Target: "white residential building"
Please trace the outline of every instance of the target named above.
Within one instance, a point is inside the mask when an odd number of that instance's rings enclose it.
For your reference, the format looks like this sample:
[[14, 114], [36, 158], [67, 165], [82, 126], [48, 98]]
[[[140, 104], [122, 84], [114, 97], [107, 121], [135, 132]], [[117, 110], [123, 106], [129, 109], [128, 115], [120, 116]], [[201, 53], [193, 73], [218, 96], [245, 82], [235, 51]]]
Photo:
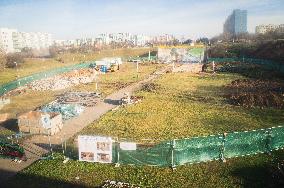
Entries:
[[0, 47], [4, 52], [9, 53], [16, 51], [14, 50], [13, 39], [13, 33], [17, 32], [17, 30], [13, 29], [4, 28], [0, 28]]
[[15, 52], [19, 52], [24, 48], [38, 49], [47, 48], [51, 46], [52, 44], [52, 35], [47, 33], [34, 32], [32, 33], [22, 32], [18, 32], [16, 29], [0, 28], [0, 46], [6, 53]]
[[271, 24], [267, 24], [269, 25], [260, 25], [256, 26], [255, 31], [256, 34], [264, 34], [268, 32], [275, 31], [276, 31], [279, 26], [277, 25]]

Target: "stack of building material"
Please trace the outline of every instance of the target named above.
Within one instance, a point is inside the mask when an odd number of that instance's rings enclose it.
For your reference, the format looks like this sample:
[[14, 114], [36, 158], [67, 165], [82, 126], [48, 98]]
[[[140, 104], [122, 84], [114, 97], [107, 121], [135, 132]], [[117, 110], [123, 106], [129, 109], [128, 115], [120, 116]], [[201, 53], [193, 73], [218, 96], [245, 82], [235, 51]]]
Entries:
[[57, 90], [64, 89], [70, 87], [74, 85], [84, 84], [88, 83], [93, 82], [96, 77], [96, 71], [93, 69], [80, 69], [82, 70], [77, 70], [63, 74], [52, 77], [39, 80], [33, 82], [28, 85], [28, 87], [34, 90], [42, 91], [43, 90]]
[[61, 114], [63, 120], [67, 120], [77, 116], [84, 111], [84, 107], [80, 105], [74, 104], [62, 104], [55, 101], [50, 103], [46, 105], [45, 105], [40, 108], [40, 111], [49, 113], [50, 112], [56, 112]]
[[92, 92], [68, 92], [59, 96], [56, 101], [61, 104], [75, 104], [87, 107], [95, 106], [100, 99], [100, 93]]
[[18, 121], [19, 131], [21, 132], [25, 132], [35, 134], [48, 134], [53, 135], [60, 131], [61, 130], [63, 126], [62, 121], [62, 117], [60, 113], [55, 113], [53, 112], [49, 113], [45, 113], [38, 111], [31, 111], [23, 114], [18, 117]]

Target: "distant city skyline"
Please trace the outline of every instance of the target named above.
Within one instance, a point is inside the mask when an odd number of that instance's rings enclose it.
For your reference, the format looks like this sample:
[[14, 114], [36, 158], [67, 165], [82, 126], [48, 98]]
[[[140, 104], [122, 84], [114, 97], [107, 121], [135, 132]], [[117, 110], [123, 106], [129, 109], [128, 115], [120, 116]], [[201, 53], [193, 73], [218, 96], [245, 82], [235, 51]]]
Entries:
[[247, 10], [248, 30], [252, 34], [255, 30], [255, 26], [263, 24], [284, 24], [284, 0], [239, 0], [235, 1], [217, 0], [206, 0], [202, 1], [188, 0], [167, 1], [165, 0], [146, 0], [140, 1], [122, 0], [118, 1], [112, 0], [59, 0], [61, 1], [49, 0], [45, 1], [41, 0], [0, 0], [0, 27], [14, 28], [26, 32], [44, 32], [51, 33], [55, 39], [71, 39], [89, 37], [94, 37], [101, 33], [112, 33], [127, 32], [135, 34], [155, 35], [168, 34], [172, 34], [178, 37], [182, 37], [196, 39], [202, 37], [212, 37], [223, 32], [223, 25], [226, 19], [234, 9], [243, 9]]

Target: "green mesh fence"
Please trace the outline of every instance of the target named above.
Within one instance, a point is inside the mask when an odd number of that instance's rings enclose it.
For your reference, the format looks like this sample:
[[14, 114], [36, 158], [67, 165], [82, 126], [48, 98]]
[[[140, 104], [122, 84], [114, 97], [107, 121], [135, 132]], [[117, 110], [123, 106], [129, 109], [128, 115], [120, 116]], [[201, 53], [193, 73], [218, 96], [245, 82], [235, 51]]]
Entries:
[[120, 150], [118, 146], [116, 152], [117, 159], [117, 163], [122, 164], [146, 165], [157, 166], [171, 166], [171, 143], [169, 142], [163, 142], [159, 144], [149, 148], [150, 147], [141, 146], [137, 148], [137, 150], [130, 151]]
[[204, 161], [208, 161], [215, 160], [220, 158], [220, 150], [222, 146], [222, 137], [218, 136], [198, 137], [189, 139], [175, 140], [174, 149], [174, 157], [175, 161], [174, 165], [182, 165], [188, 163], [196, 163]]
[[269, 148], [268, 147], [268, 135], [265, 130], [256, 130], [258, 131], [239, 132], [231, 133], [227, 134], [225, 138], [224, 155], [225, 158], [229, 158], [259, 153], [268, 152]]
[[241, 62], [254, 64], [259, 65], [261, 65], [266, 68], [269, 69], [277, 71], [284, 73], [284, 67], [283, 63], [277, 62], [270, 60], [259, 59], [249, 58], [208, 58], [208, 62], [212, 62], [213, 61], [217, 63], [232, 62]]
[[95, 62], [85, 62], [87, 63], [82, 63], [55, 69], [45, 71], [45, 72], [38, 73], [28, 76], [18, 79], [15, 81], [10, 82], [1, 86], [0, 87], [0, 96], [12, 90], [25, 85], [32, 82], [33, 81], [49, 77], [59, 74], [68, 72], [73, 70], [85, 68], [91, 66], [89, 65]]
[[[148, 55], [147, 57], [130, 57], [125, 60], [130, 61], [139, 60], [142, 61], [148, 61], [149, 59]], [[157, 60], [157, 56], [150, 56], [150, 61], [152, 61]]]
[[[185, 139], [177, 139], [169, 141], [165, 141], [158, 144], [142, 144], [144, 145], [137, 144], [136, 150], [124, 150], [120, 148], [119, 142], [114, 142], [112, 150], [112, 163], [138, 165], [144, 165], [166, 167], [174, 167], [182, 165], [218, 160], [225, 160], [226, 158], [230, 158], [261, 153], [268, 153], [271, 151], [284, 148], [284, 127], [280, 126], [278, 127], [249, 131], [228, 133], [226, 134], [214, 135], [203, 137], [197, 137]], [[76, 144], [70, 142], [67, 145], [66, 155], [74, 159], [78, 159], [78, 148]]]
[[268, 130], [270, 134], [270, 140], [269, 145], [271, 150], [273, 150], [280, 149], [284, 147], [284, 127], [274, 127]]

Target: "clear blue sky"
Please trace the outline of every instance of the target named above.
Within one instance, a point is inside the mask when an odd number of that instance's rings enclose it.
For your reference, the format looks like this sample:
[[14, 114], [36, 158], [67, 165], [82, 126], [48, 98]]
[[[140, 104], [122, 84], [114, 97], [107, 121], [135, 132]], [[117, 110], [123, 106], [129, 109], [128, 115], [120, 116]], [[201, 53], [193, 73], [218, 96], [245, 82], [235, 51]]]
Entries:
[[239, 8], [248, 10], [248, 26], [249, 32], [254, 32], [255, 25], [272, 23], [273, 24], [284, 24], [284, 0], [0, 0], [0, 27], [15, 28], [19, 30], [28, 32], [35, 31], [52, 33], [55, 39], [69, 39], [83, 37], [92, 37], [104, 32], [119, 32], [142, 33], [150, 35], [156, 35], [165, 33], [194, 38], [205, 36], [211, 37], [222, 32], [224, 22], [227, 16], [231, 13], [233, 9]]

